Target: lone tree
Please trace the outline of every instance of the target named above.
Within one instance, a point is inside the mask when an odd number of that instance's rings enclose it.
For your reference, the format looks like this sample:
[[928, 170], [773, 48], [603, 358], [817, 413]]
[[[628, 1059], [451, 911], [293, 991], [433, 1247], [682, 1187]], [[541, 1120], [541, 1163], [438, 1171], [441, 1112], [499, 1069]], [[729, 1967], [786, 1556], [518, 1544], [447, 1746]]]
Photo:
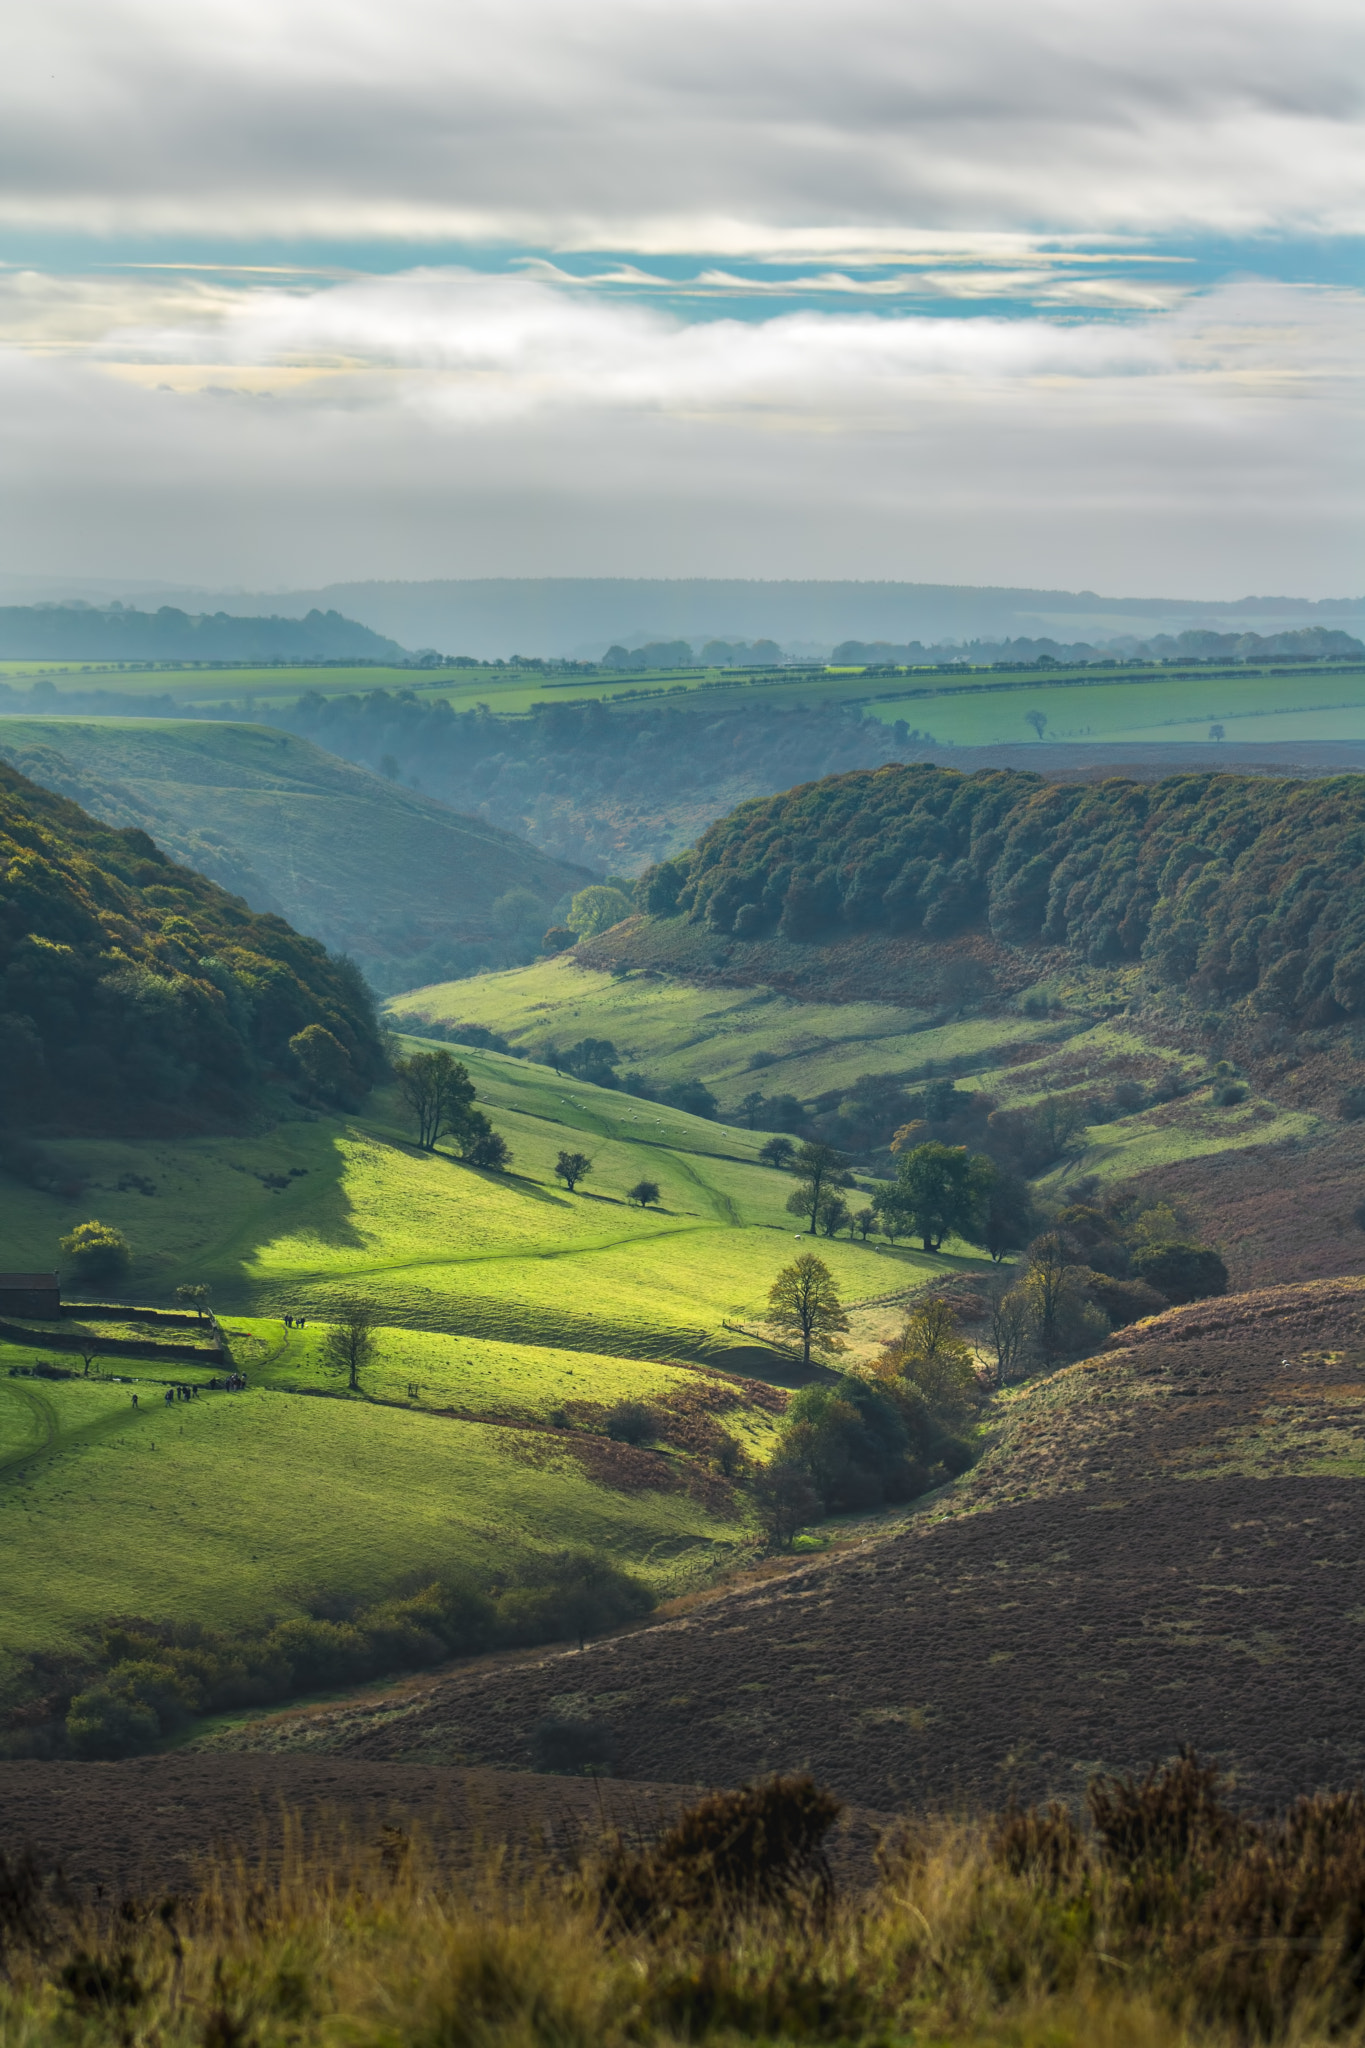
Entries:
[[800, 1176], [800, 1184], [786, 1202], [789, 1213], [809, 1217], [808, 1235], [817, 1234], [823, 1200], [832, 1184], [847, 1185], [840, 1178], [846, 1167], [845, 1158], [834, 1148], [821, 1142], [806, 1142], [798, 1147], [791, 1162], [791, 1170]]
[[849, 1329], [849, 1319], [843, 1308], [835, 1279], [823, 1261], [812, 1253], [803, 1254], [780, 1272], [770, 1291], [768, 1324], [801, 1341], [803, 1365], [809, 1366], [812, 1348], [831, 1355], [845, 1350], [841, 1334]]
[[402, 1098], [417, 1125], [419, 1148], [431, 1152], [444, 1132], [458, 1133], [468, 1121], [476, 1095], [466, 1067], [443, 1048], [430, 1052], [421, 1052], [395, 1063], [395, 1073]]
[[119, 1229], [92, 1219], [75, 1227], [71, 1233], [60, 1240], [60, 1249], [72, 1264], [78, 1283], [117, 1286], [126, 1278], [131, 1261], [131, 1247]]
[[791, 1162], [795, 1149], [793, 1142], [788, 1136], [776, 1136], [766, 1142], [759, 1152], [760, 1163], [779, 1169], [785, 1169]]
[[346, 1374], [349, 1391], [360, 1391], [360, 1374], [372, 1364], [377, 1346], [374, 1309], [367, 1303], [356, 1299], [340, 1304], [335, 1321], [330, 1325], [323, 1339], [323, 1362], [327, 1369]]
[[177, 1286], [175, 1290], [175, 1299], [187, 1308], [193, 1308], [199, 1321], [203, 1322], [208, 1314], [211, 1290], [207, 1284], [202, 1282]]
[[627, 1193], [627, 1199], [632, 1205], [647, 1208], [659, 1202], [661, 1193], [659, 1185], [647, 1179], [641, 1179]]
[[564, 1181], [569, 1192], [573, 1192], [578, 1182], [591, 1171], [592, 1163], [589, 1157], [583, 1153], [563, 1150], [558, 1155], [554, 1169], [555, 1176]]
[[1040, 742], [1049, 721], [1047, 713], [1034, 709], [1025, 714], [1026, 721], [1034, 730], [1037, 738]]

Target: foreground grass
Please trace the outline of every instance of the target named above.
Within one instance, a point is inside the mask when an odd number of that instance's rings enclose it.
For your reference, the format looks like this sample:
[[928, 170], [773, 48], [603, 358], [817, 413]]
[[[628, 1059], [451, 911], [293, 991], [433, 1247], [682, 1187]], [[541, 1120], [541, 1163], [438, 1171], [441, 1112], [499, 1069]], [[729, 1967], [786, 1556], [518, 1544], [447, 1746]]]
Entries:
[[829, 1900], [815, 1874], [819, 1827], [781, 1829], [783, 1801], [838, 1810], [805, 1780], [707, 1800], [646, 1847], [581, 1834], [555, 1857], [462, 1840], [452, 1862], [390, 1825], [374, 1845], [289, 1827], [273, 1867], [217, 1866], [192, 1900], [129, 1901], [103, 1918], [65, 1906], [21, 1863], [7, 1871], [7, 1967], [0, 1979], [0, 2039], [10, 2048], [69, 2043], [152, 2044], [451, 2044], [451, 2048], [607, 2048], [692, 2041], [1009, 2044], [1009, 2048], [1177, 2048], [1362, 2039], [1362, 1924], [1350, 1901], [1361, 1871], [1362, 1800], [1353, 1794], [1318, 1798], [1258, 1828], [1224, 1809], [1207, 1775], [1189, 1758], [1143, 1781], [1095, 1781], [1090, 1793], [1095, 1829], [1083, 1832], [1060, 1807], [972, 1822], [915, 1818], [882, 1838], [879, 1879]]

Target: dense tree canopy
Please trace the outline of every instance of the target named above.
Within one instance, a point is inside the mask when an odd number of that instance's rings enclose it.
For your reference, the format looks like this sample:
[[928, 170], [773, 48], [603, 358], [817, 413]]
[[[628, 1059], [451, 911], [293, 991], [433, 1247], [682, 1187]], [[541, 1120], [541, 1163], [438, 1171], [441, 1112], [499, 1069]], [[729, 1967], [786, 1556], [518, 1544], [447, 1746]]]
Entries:
[[275, 1074], [295, 1084], [300, 1068], [290, 1044], [315, 1025], [336, 1043], [355, 1091], [365, 1091], [384, 1069], [383, 1049], [371, 999], [357, 970], [274, 915], [252, 913], [243, 901], [169, 858], [140, 830], [114, 830], [0, 763], [0, 1116], [12, 1124], [143, 1120], [151, 1104], [180, 1128], [241, 1114], [259, 1083]]
[[1258, 1005], [1315, 1027], [1365, 1012], [1365, 779], [1353, 775], [1305, 782], [1199, 772], [1148, 785], [1115, 779], [1096, 785], [1056, 785], [1016, 771], [957, 772], [923, 764], [848, 773], [745, 804], [709, 829], [687, 861], [668, 863], [643, 878], [638, 900], [654, 916], [675, 912], [736, 938], [819, 939], [862, 928], [943, 938], [973, 928], [1012, 948], [1062, 947], [1091, 965], [1143, 961], [1155, 981], [1207, 998], [1256, 996]]

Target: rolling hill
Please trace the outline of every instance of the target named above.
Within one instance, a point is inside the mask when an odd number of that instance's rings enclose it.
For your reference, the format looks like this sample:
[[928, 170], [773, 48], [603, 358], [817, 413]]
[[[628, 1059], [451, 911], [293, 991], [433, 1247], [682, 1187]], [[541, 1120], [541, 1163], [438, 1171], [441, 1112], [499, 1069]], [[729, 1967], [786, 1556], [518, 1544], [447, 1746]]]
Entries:
[[[304, 739], [256, 725], [174, 720], [0, 718], [0, 754], [30, 777], [75, 799], [107, 823], [144, 830], [178, 859], [357, 960], [373, 981], [387, 988], [529, 956], [557, 901], [592, 878], [483, 821], [453, 813], [431, 798], [327, 754]], [[507, 897], [505, 915], [493, 907]]]
[[1075, 1799], [1096, 1769], [1139, 1770], [1191, 1741], [1234, 1773], [1239, 1797], [1253, 1805], [1359, 1779], [1365, 1762], [1356, 1703], [1365, 1674], [1365, 1558], [1360, 1517], [1365, 1456], [1365, 1281], [1282, 1288], [1173, 1311], [1111, 1340], [1107, 1351], [1012, 1395], [993, 1453], [936, 1506], [862, 1542], [578, 1653], [550, 1652], [514, 1671], [473, 1665], [394, 1696], [224, 1732], [222, 1746], [525, 1769], [536, 1719], [569, 1699], [612, 1723], [626, 1777], [715, 1783], [808, 1768], [846, 1799], [873, 1806], [968, 1811], [1015, 1797]]

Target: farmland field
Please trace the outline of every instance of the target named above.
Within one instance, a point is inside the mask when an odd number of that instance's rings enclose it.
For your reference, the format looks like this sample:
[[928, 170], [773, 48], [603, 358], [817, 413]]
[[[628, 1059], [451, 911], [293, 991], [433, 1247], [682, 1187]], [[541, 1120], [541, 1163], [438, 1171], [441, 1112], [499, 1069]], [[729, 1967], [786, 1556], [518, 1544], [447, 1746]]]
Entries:
[[520, 716], [536, 705], [592, 698], [629, 707], [707, 696], [722, 707], [850, 704], [889, 724], [901, 719], [949, 747], [1028, 743], [1034, 737], [1025, 715], [1034, 710], [1046, 715], [1048, 742], [1205, 739], [1210, 723], [1223, 723], [1231, 740], [1365, 740], [1365, 666], [1346, 664], [1275, 672], [1272, 660], [1266, 671], [1210, 668], [1053, 669], [1035, 674], [924, 670], [866, 676], [859, 670], [814, 669], [747, 674], [699, 669], [548, 678], [514, 669], [424, 672], [398, 668], [91, 669], [72, 664], [0, 663], [0, 680], [21, 689], [41, 680], [60, 695], [103, 690], [137, 695], [151, 692], [239, 719], [294, 703], [305, 692], [324, 696], [409, 691], [423, 701], [443, 699], [462, 712], [483, 704], [499, 715]]

